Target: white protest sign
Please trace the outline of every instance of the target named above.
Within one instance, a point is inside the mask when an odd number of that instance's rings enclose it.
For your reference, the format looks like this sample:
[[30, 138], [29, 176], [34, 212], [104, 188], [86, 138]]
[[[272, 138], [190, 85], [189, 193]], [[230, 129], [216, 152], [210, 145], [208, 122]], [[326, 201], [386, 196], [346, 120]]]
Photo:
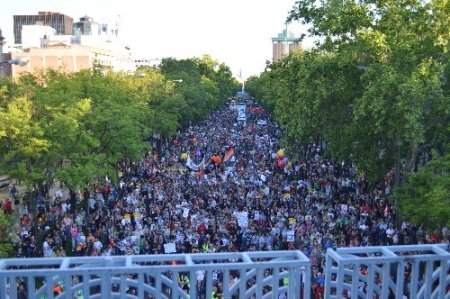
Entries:
[[170, 253], [176, 253], [176, 248], [175, 243], [167, 243], [165, 244], [164, 245], [164, 249], [165, 253], [169, 254]]
[[294, 231], [287, 231], [286, 233], [286, 237], [288, 242], [294, 242], [295, 240], [295, 236]]
[[248, 212], [238, 212], [240, 213], [236, 213], [236, 216], [238, 224], [240, 227], [247, 228], [248, 226]]
[[266, 178], [267, 179], [265, 175], [263, 174], [261, 174], [260, 177], [263, 182], [266, 182]]

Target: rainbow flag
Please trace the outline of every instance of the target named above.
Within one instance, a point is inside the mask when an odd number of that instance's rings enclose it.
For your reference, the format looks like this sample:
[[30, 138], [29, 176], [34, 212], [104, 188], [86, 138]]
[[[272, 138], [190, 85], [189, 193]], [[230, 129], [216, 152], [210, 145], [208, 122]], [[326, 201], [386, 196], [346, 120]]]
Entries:
[[235, 161], [235, 157], [234, 156], [235, 152], [233, 147], [231, 147], [225, 154], [224, 159], [223, 157], [223, 161], [225, 164], [229, 164], [234, 162]]

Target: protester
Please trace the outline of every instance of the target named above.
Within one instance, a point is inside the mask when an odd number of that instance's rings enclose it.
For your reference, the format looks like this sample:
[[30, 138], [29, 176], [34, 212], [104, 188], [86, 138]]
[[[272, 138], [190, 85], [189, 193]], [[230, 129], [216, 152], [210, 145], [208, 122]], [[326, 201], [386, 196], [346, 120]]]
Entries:
[[[22, 257], [46, 256], [96, 256], [177, 253], [221, 252], [275, 250], [301, 250], [310, 258], [313, 270], [314, 294], [322, 295], [325, 252], [329, 247], [393, 245], [439, 242], [448, 236], [448, 231], [438, 232], [432, 236], [426, 235], [424, 228], [403, 223], [401, 227], [395, 227], [395, 208], [388, 200], [393, 181], [392, 173], [383, 184], [372, 185], [353, 166], [322, 158], [322, 144], [308, 144], [302, 158], [290, 158], [279, 143], [283, 132], [262, 108], [255, 105], [248, 108], [246, 122], [238, 122], [236, 112], [228, 107], [221, 108], [205, 121], [187, 128], [164, 146], [161, 153], [147, 153], [140, 162], [125, 161], [119, 165], [119, 182], [114, 185], [108, 177], [100, 178], [76, 195], [81, 207], [71, 207], [70, 195], [61, 190], [40, 204], [39, 213], [34, 217], [26, 206], [20, 211], [22, 222], [17, 224], [13, 233], [16, 251]], [[203, 286], [204, 273], [198, 272], [196, 279], [199, 286]], [[216, 285], [216, 291], [222, 288]]]

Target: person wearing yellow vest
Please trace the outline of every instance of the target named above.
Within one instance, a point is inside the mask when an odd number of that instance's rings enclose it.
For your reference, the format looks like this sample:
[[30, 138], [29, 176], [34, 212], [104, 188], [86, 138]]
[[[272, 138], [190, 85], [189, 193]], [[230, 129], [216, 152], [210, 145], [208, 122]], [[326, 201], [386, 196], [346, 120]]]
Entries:
[[215, 287], [214, 286], [212, 290], [211, 297], [213, 299], [217, 299], [219, 298], [217, 294], [217, 288]]
[[183, 290], [185, 290], [189, 291], [190, 283], [189, 277], [186, 275], [181, 274], [179, 278], [179, 282], [181, 287], [182, 287]]
[[81, 290], [80, 290], [75, 293], [73, 298], [76, 299], [84, 299], [84, 298], [83, 294]]

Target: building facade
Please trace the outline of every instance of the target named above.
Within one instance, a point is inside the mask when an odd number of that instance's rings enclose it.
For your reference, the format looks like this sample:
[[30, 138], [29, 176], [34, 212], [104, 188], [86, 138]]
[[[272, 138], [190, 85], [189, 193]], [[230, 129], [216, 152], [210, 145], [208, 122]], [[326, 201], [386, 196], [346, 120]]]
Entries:
[[24, 66], [16, 65], [11, 65], [11, 75], [15, 77], [25, 72], [35, 73], [44, 69], [57, 69], [62, 70], [68, 73], [76, 72], [85, 69], [93, 68], [94, 64], [97, 64], [106, 69], [112, 67], [113, 62], [113, 58], [110, 52], [105, 50], [88, 47], [80, 45], [74, 45], [68, 46], [64, 44], [56, 44], [45, 48], [32, 48], [25, 52], [11, 53], [11, 59], [27, 59], [29, 60], [28, 64]]
[[297, 49], [301, 48], [300, 42], [300, 38], [292, 33], [288, 31], [287, 27], [282, 33], [279, 33], [277, 37], [273, 37], [272, 40], [273, 53], [272, 62], [276, 62], [285, 56], [291, 53]]
[[68, 34], [63, 34], [51, 26], [41, 24], [27, 25], [23, 24], [20, 37], [22, 44], [18, 46], [17, 51], [11, 52], [11, 60], [20, 59], [29, 62], [25, 65], [10, 65], [6, 73], [11, 76], [15, 77], [25, 72], [35, 73], [49, 68], [62, 70], [68, 73], [77, 72], [83, 69], [95, 69], [105, 72], [111, 71], [122, 72], [131, 72], [135, 69], [133, 60], [131, 54], [131, 49], [125, 45], [119, 37], [119, 27], [113, 25], [96, 23], [93, 18], [85, 16], [73, 25], [74, 30]]
[[73, 32], [73, 18], [63, 14], [56, 12], [38, 12], [38, 15], [14, 15], [13, 19], [14, 21], [14, 39], [16, 44], [22, 44], [22, 29], [23, 25], [40, 25], [49, 26], [55, 29], [57, 34], [64, 35], [71, 35]]
[[153, 67], [158, 65], [161, 63], [161, 59], [159, 58], [135, 58], [134, 60], [134, 64], [136, 69], [142, 67]]

